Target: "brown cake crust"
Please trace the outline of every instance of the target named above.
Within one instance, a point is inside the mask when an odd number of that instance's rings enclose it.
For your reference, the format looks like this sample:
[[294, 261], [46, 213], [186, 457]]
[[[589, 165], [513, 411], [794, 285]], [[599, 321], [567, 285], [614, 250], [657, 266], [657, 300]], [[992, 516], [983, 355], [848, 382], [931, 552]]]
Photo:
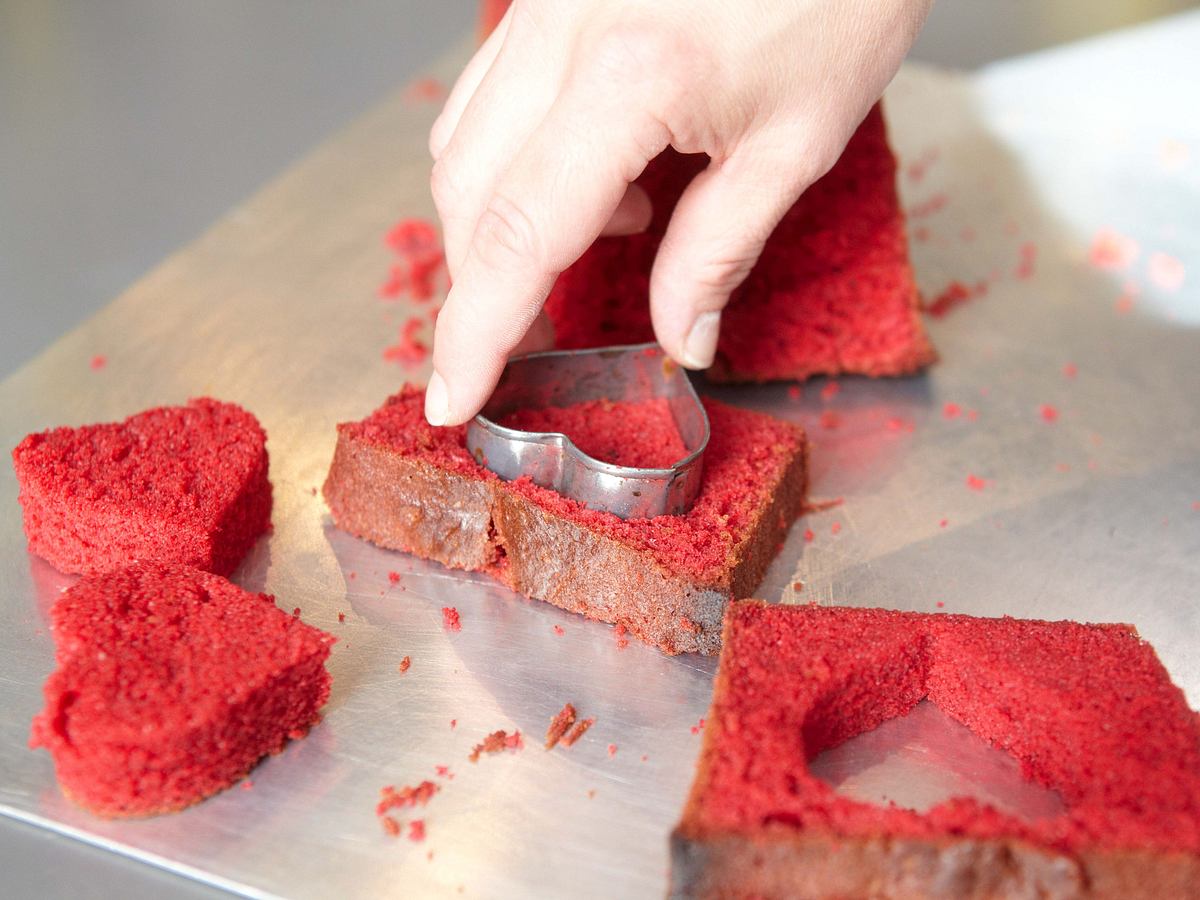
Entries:
[[500, 489], [499, 483], [458, 474], [356, 438], [347, 428], [339, 428], [338, 442], [323, 493], [338, 527], [386, 548], [408, 552], [456, 568], [485, 571], [518, 592], [591, 618], [623, 626], [632, 634], [670, 654], [689, 652], [715, 654], [720, 648], [723, 613], [728, 600], [752, 593], [803, 506], [806, 489], [807, 445], [804, 441], [781, 473], [770, 500], [758, 512], [741, 545], [735, 548], [733, 564], [715, 581], [702, 583], [668, 570], [648, 554], [537, 505], [521, 495]]

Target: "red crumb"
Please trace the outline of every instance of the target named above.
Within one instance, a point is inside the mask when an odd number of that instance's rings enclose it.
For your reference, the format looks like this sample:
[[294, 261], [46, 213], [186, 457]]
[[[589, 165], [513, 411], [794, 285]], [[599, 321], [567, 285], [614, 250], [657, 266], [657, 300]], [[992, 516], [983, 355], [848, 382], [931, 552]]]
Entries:
[[1121, 294], [1116, 300], [1114, 305], [1115, 311], [1119, 314], [1127, 314], [1133, 309], [1135, 300], [1134, 299], [1135, 295], [1127, 291]]
[[976, 297], [986, 295], [988, 288], [987, 281], [980, 281], [973, 288], [958, 280], [954, 280], [932, 300], [921, 304], [921, 309], [935, 318], [941, 318], [958, 306], [966, 303]]
[[797, 385], [792, 385], [788, 387], [787, 392], [788, 397], [793, 400], [800, 400], [802, 396], [802, 389]]
[[593, 799], [596, 794], [596, 789], [589, 789], [587, 792], [588, 799]]
[[836, 535], [840, 532], [842, 525], [840, 521], [836, 521], [831, 524], [830, 531], [832, 535]]
[[840, 384], [836, 381], [828, 381], [822, 388], [820, 392], [820, 396], [822, 400], [830, 400], [839, 393], [841, 389]]
[[564, 629], [559, 625], [555, 624], [553, 627], [553, 631], [556, 636], [562, 636], [564, 633]]
[[1121, 271], [1128, 269], [1136, 259], [1139, 253], [1138, 243], [1133, 239], [1107, 228], [1102, 228], [1096, 234], [1089, 249], [1088, 258], [1090, 264], [1102, 270]]
[[551, 406], [518, 410], [500, 419], [502, 425], [532, 432], [559, 432], [567, 435], [582, 452], [603, 462], [634, 467], [667, 468], [687, 455], [687, 449], [666, 398], [659, 398], [635, 401], [594, 400], [562, 407]]
[[1047, 422], [1053, 422], [1057, 421], [1059, 414], [1057, 408], [1049, 404], [1042, 404], [1040, 408], [1040, 414], [1042, 419]]
[[548, 750], [553, 749], [576, 722], [576, 711], [572, 704], [567, 703], [552, 719], [546, 733], [544, 746]]
[[468, 758], [470, 762], [476, 763], [482, 754], [493, 754], [501, 752], [506, 749], [516, 751], [523, 748], [523, 741], [519, 730], [509, 734], [503, 730], [498, 730], [487, 735], [483, 741], [475, 746]]
[[841, 424], [841, 418], [838, 413], [832, 410], [826, 410], [821, 413], [819, 421], [822, 428], [829, 429], [835, 429]]
[[618, 748], [616, 744], [610, 743], [607, 748], [607, 752], [610, 758], [615, 756], [618, 752]]
[[408, 671], [411, 665], [411, 658], [406, 655], [400, 662], [398, 666], [398, 671], [402, 674]]
[[912, 219], [925, 217], [938, 212], [945, 208], [949, 201], [948, 195], [943, 192], [938, 192], [930, 197], [926, 200], [916, 204], [908, 210], [908, 217]]
[[439, 79], [429, 76], [424, 76], [416, 79], [408, 84], [405, 89], [403, 95], [404, 100], [409, 103], [422, 102], [433, 102], [441, 100], [448, 94], [445, 86]]
[[800, 592], [803, 590], [804, 586], [803, 582], [797, 581], [792, 583], [792, 588], [794, 592]]
[[627, 633], [627, 627], [619, 623], [614, 628], [614, 633], [617, 639], [617, 646], [619, 650], [623, 650], [628, 646], [629, 642], [625, 636]]
[[453, 719], [451, 720], [450, 721], [450, 727], [451, 729], [455, 729], [457, 724], [457, 719]]
[[457, 632], [461, 631], [461, 620], [460, 615], [455, 607], [442, 607], [443, 624], [446, 629], [453, 632]]
[[908, 179], [915, 183], [922, 181], [930, 167], [939, 158], [939, 150], [935, 146], [927, 149], [918, 157], [905, 167], [905, 173]]
[[913, 229], [912, 235], [915, 241], [924, 243], [931, 239], [931, 231], [927, 226], [921, 225]]
[[969, 489], [976, 491], [983, 491], [987, 484], [986, 480], [970, 473], [967, 477], [966, 483]]
[[894, 432], [903, 432], [901, 431], [911, 432], [915, 430], [915, 423], [900, 417], [893, 417], [888, 420], [887, 425], [888, 430]]
[[949, 525], [948, 519], [944, 518], [939, 521], [939, 527], [945, 528]]
[[435, 765], [435, 772], [437, 776], [449, 780], [453, 780], [454, 774], [447, 765]]
[[253, 788], [253, 784], [252, 780], [247, 778], [242, 781], [240, 785], [242, 790], [250, 790]]
[[691, 734], [696, 735], [703, 731], [705, 726], [705, 720], [702, 716], [698, 721], [696, 725], [691, 726]]
[[699, 634], [702, 629], [699, 623], [694, 622], [686, 616], [681, 616], [678, 621], [679, 627], [683, 630], [695, 634]]
[[969, 421], [974, 422], [978, 420], [979, 416], [978, 410], [974, 409], [968, 409], [966, 413], [966, 417]]
[[440, 251], [441, 246], [436, 227], [430, 221], [418, 218], [407, 218], [401, 220], [389, 230], [385, 237], [385, 241], [392, 250], [403, 257], [428, 254], [434, 251]]
[[380, 818], [381, 824], [387, 834], [392, 837], [397, 837], [400, 833], [400, 824], [393, 817], [384, 815]]
[[440, 789], [436, 783], [426, 780], [415, 786], [404, 786], [398, 789], [391, 785], [380, 788], [380, 800], [376, 808], [376, 814], [381, 817], [390, 810], [400, 808], [414, 808], [418, 806], [425, 806], [429, 801]]
[[640, 762], [644, 763], [648, 761], [648, 755], [644, 754], [640, 757]]
[[390, 269], [388, 277], [377, 289], [377, 295], [383, 299], [393, 299], [399, 296], [405, 288], [407, 282], [406, 269], [398, 265], [393, 265]]
[[92, 357], [89, 364], [92, 370], [99, 370], [104, 368], [107, 363], [107, 356], [98, 354]]
[[418, 819], [410, 822], [408, 838], [414, 842], [420, 842], [425, 839], [426, 833], [424, 820]]
[[339, 623], [344, 623], [346, 618], [344, 612], [339, 612], [338, 615], [338, 619]]
[[1074, 362], [1069, 362], [1064, 364], [1062, 371], [1063, 377], [1072, 378], [1077, 377], [1078, 369]]
[[1162, 290], [1169, 292], [1176, 292], [1181, 288], [1185, 280], [1185, 268], [1183, 263], [1177, 258], [1162, 252], [1156, 252], [1150, 255], [1148, 266], [1148, 276], [1151, 283]]
[[390, 583], [395, 584], [399, 582], [401, 577], [399, 573], [394, 571], [390, 571], [386, 574]]
[[939, 608], [944, 608], [944, 604], [945, 605], [943, 601], [937, 601], [936, 603], [936, 607]]
[[814, 531], [810, 528], [805, 530], [804, 535], [804, 539], [806, 543], [811, 543], [815, 539], [815, 535]]
[[401, 330], [397, 343], [386, 347], [383, 352], [383, 358], [388, 361], [399, 363], [406, 366], [419, 364], [429, 356], [429, 350], [427, 345], [416, 337], [416, 333], [425, 325], [419, 317], [413, 316], [408, 319]]
[[962, 410], [958, 403], [948, 402], [944, 404], [943, 411], [943, 417], [948, 420], [958, 418], [961, 414]]
[[1037, 254], [1037, 247], [1035, 243], [1031, 242], [1023, 242], [1019, 249], [1019, 261], [1014, 274], [1020, 279], [1027, 279], [1032, 277], [1034, 273]]
[[565, 747], [571, 747], [591, 728], [595, 721], [594, 717], [578, 721], [571, 731], [560, 738], [559, 743]]

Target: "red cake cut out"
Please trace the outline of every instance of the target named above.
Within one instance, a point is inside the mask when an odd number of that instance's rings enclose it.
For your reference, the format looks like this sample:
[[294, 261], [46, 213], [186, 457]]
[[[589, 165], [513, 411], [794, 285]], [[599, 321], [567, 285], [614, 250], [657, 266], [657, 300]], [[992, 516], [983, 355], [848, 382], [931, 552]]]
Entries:
[[30, 745], [50, 750], [63, 793], [87, 810], [105, 817], [147, 816], [181, 809], [235, 783], [264, 756], [281, 751], [288, 739], [300, 737], [319, 720], [319, 712], [329, 695], [331, 679], [324, 666], [335, 638], [278, 609], [270, 595], [248, 593], [221, 577], [190, 567], [151, 564], [85, 577], [59, 597], [51, 612], [57, 667], [44, 684], [45, 709], [34, 719]]
[[27, 436], [13, 452], [29, 548], [65, 573], [96, 573], [139, 561], [187, 564], [219, 574], [229, 574], [270, 525], [272, 501], [265, 433], [254, 415], [235, 405], [201, 397], [181, 407], [153, 408], [120, 422], [52, 430]]
[[606, 400], [587, 401], [564, 407], [548, 407], [521, 409], [503, 418], [499, 424], [530, 432], [563, 433], [583, 452], [600, 461], [628, 467], [667, 468], [683, 459], [688, 452], [667, 400], [661, 397], [646, 400], [618, 402]]
[[[775, 606], [746, 600], [731, 606], [698, 773], [673, 842], [673, 891], [682, 896], [717, 896], [729, 891], [766, 896], [1009, 896], [1184, 897], [1200, 893], [1200, 723], [1150, 647], [1128, 625], [1097, 625], [846, 608]], [[1026, 821], [970, 798], [955, 798], [923, 812], [859, 802], [839, 794], [811, 773], [807, 764], [824, 750], [911, 710], [922, 698], [1019, 761], [1027, 778], [1060, 794], [1067, 809], [1059, 816]]]

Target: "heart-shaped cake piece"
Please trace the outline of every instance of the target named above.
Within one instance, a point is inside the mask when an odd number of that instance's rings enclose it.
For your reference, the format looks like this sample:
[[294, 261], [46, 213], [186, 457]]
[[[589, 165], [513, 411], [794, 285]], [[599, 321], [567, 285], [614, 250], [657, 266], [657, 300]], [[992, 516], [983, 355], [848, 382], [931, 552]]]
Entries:
[[329, 695], [331, 679], [324, 666], [335, 638], [278, 609], [270, 595], [249, 593], [223, 578], [191, 567], [149, 564], [83, 578], [56, 601], [51, 614], [57, 666], [44, 685], [45, 708], [33, 721], [30, 745], [50, 750], [63, 792], [82, 807], [105, 817], [145, 816], [181, 809], [233, 784], [265, 756], [277, 752], [319, 720], [319, 711]]
[[191, 400], [186, 406], [154, 408], [117, 423], [55, 429], [27, 436], [13, 452], [29, 549], [67, 573], [95, 573], [138, 562], [182, 563], [220, 574], [230, 574], [270, 523], [272, 500], [265, 432], [252, 414], [234, 404], [204, 398]]

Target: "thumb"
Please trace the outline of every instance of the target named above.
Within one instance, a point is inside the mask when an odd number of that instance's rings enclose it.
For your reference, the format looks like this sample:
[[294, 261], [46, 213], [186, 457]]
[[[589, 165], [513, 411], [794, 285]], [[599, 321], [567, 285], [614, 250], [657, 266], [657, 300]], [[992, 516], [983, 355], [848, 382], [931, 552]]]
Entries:
[[669, 355], [686, 368], [702, 369], [712, 365], [719, 333], [721, 312], [733, 291], [745, 280], [762, 252], [765, 242], [786, 212], [814, 178], [797, 169], [794, 149], [786, 165], [778, 165], [778, 154], [757, 152], [748, 144], [726, 160], [714, 161], [689, 184], [677, 203], [656, 256], [650, 279], [651, 317], [656, 337]]

